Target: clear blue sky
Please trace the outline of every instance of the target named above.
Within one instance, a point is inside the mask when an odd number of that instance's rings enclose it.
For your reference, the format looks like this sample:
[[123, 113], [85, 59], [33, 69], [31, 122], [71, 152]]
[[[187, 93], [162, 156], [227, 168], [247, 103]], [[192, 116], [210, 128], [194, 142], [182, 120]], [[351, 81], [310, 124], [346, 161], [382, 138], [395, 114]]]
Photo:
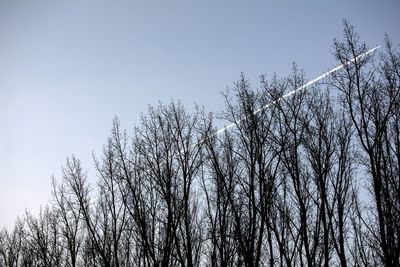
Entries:
[[220, 92], [239, 78], [240, 72], [244, 72], [256, 87], [259, 74], [286, 76], [289, 72], [293, 61], [305, 70], [308, 78], [312, 79], [335, 65], [331, 52], [333, 39], [342, 37], [342, 18], [348, 19], [370, 47], [381, 44], [385, 33], [389, 34], [395, 45], [399, 45], [400, 1], [182, 1], [174, 0], [168, 1], [14, 1], [2, 0], [0, 6], [0, 226], [11, 227], [18, 216], [23, 215], [25, 209], [37, 213], [40, 205], [46, 205], [50, 196], [51, 174], [60, 179], [60, 169], [68, 155], [76, 154], [88, 170], [92, 185], [96, 179], [91, 158], [92, 151], [99, 153], [108, 136], [114, 115], [119, 116], [123, 127], [132, 130], [142, 112], [146, 112], [148, 104], [156, 105], [159, 100], [166, 102], [180, 99], [190, 111], [196, 103], [211, 111], [220, 112], [224, 103]]

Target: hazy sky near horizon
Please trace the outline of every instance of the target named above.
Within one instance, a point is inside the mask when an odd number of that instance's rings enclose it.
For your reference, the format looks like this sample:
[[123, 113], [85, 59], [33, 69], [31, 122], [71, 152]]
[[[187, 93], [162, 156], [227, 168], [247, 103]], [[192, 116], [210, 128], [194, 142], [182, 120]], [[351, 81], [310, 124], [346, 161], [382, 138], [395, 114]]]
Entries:
[[295, 62], [304, 69], [309, 80], [337, 65], [331, 54], [333, 39], [342, 37], [342, 20], [347, 18], [370, 48], [383, 43], [384, 33], [388, 34], [395, 46], [399, 49], [400, 1], [394, 1], [219, 1], [185, 1], [181, 0], [161, 1], [5, 1], [0, 2], [0, 229], [5, 226], [11, 228], [17, 217], [22, 216], [27, 209], [36, 215], [40, 205], [45, 206], [50, 198], [51, 176], [61, 179], [61, 167], [69, 155], [75, 154], [89, 171], [91, 184], [96, 184], [96, 175], [93, 169], [92, 152], [99, 154], [110, 132], [113, 117], [117, 114], [123, 127], [130, 131], [139, 123], [140, 113], [146, 112], [148, 105], [157, 105], [158, 101], [168, 103], [171, 99], [180, 100], [190, 110], [197, 104], [212, 112], [221, 112], [224, 102], [220, 92], [233, 84], [243, 71], [255, 88], [260, 74], [286, 76]]

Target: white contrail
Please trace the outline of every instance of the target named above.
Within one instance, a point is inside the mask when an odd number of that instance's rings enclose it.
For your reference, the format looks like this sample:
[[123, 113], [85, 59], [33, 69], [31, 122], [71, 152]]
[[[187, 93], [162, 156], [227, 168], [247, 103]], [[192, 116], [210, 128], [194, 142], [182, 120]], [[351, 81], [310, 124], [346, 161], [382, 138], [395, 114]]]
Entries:
[[[374, 48], [370, 49], [369, 51], [365, 52], [350, 60], [338, 66], [327, 72], [316, 78], [297, 88], [293, 90], [274, 101], [270, 103], [269, 103], [253, 112], [252, 114], [247, 115], [244, 117], [236, 121], [214, 133], [210, 136], [206, 138], [209, 138], [215, 136], [240, 123], [246, 120], [249, 116], [254, 115], [277, 103], [286, 98], [307, 87], [320, 80], [337, 71], [347, 65], [363, 57], [381, 47], [379, 45]], [[202, 142], [202, 141], [197, 144], [196, 144], [192, 147], [196, 146]]]
[[[336, 67], [316, 78], [297, 88], [282, 96], [274, 101], [269, 103], [253, 112], [253, 113], [247, 115], [230, 124], [208, 136], [197, 143], [190, 146], [190, 150], [191, 149], [201, 144], [206, 140], [220, 134], [224, 132], [230, 128], [239, 124], [244, 121], [252, 115], [254, 115], [258, 113], [288, 97], [305, 88], [313, 84], [322, 79], [339, 70], [345, 66], [371, 53], [381, 47], [379, 45], [367, 51], [348, 61]], [[183, 153], [185, 149], [183, 149], [178, 153]]]

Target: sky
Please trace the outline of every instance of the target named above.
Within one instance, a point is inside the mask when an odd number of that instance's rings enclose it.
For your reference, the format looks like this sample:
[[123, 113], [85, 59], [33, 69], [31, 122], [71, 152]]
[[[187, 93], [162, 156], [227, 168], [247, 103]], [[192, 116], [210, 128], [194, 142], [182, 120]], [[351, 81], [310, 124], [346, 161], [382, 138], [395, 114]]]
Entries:
[[37, 214], [41, 205], [45, 206], [51, 197], [51, 177], [61, 180], [61, 168], [70, 154], [75, 154], [88, 172], [91, 184], [96, 185], [96, 174], [93, 170], [92, 153], [99, 154], [110, 133], [113, 118], [118, 115], [122, 127], [132, 134], [134, 125], [140, 124], [140, 113], [146, 113], [148, 105], [180, 100], [190, 112], [196, 104], [204, 107], [206, 111], [218, 113], [223, 110], [224, 102], [221, 92], [238, 80], [242, 71], [256, 88], [260, 74], [270, 77], [276, 72], [279, 77], [289, 75], [293, 61], [304, 70], [310, 80], [337, 65], [331, 53], [334, 38], [342, 38], [343, 19], [347, 19], [370, 48], [383, 43], [384, 33], [388, 34], [395, 46], [399, 49], [400, 1], [343, 0], [337, 1], [240, 1], [236, 0], [202, 1], [177, 0], [165, 1], [105, 1], [101, 0], [73, 1], [20, 1], [2, 0], [0, 4], [0, 228], [12, 228], [17, 217], [22, 217], [26, 211]]

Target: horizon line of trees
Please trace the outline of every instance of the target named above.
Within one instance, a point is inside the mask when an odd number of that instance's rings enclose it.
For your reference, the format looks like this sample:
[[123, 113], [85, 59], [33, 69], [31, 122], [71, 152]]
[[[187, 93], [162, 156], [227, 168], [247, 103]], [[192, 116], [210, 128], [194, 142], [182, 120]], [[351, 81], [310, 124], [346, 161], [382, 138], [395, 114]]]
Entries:
[[[246, 117], [229, 130], [217, 136], [213, 116], [200, 109], [190, 113], [179, 103], [150, 107], [131, 136], [121, 129], [117, 117], [113, 122], [111, 134], [103, 148], [102, 155], [93, 156], [98, 180], [95, 188], [88, 185], [88, 174], [75, 156], [71, 156], [63, 167], [61, 180], [52, 179], [52, 201], [36, 216], [27, 212], [12, 231], [2, 230], [0, 234], [0, 266], [259, 266], [400, 266], [400, 56], [386, 36], [386, 50], [357, 59], [323, 81], [278, 102], [281, 96], [305, 83], [304, 73], [294, 65], [292, 74], [285, 78], [261, 76], [259, 88], [254, 90], [243, 75], [225, 95], [225, 109], [219, 116], [232, 123]], [[337, 61], [342, 64], [369, 50], [345, 20], [343, 40], [334, 40], [333, 53]], [[269, 103], [275, 104], [257, 113], [252, 113]]]

